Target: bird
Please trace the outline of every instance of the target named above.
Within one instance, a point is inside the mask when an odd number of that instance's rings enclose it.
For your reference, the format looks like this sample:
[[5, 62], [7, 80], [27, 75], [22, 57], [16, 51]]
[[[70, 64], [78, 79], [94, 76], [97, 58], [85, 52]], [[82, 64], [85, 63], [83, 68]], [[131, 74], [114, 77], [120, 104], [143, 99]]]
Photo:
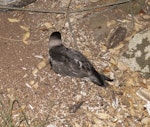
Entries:
[[87, 79], [94, 83], [95, 84], [102, 87], [106, 87], [107, 85], [108, 84], [104, 81], [108, 81], [112, 82], [113, 80], [97, 71], [92, 64], [82, 53], [77, 50], [64, 46], [63, 42], [62, 41], [61, 34], [59, 31], [55, 31], [54, 33], [53, 31], [49, 38], [49, 62], [53, 71], [56, 73], [61, 75], [62, 76], [67, 76], [79, 78]]

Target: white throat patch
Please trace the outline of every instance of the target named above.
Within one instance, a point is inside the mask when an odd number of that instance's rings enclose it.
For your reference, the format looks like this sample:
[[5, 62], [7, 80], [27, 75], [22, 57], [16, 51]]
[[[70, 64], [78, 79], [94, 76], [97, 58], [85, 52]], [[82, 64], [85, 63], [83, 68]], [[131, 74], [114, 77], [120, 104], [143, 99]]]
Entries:
[[52, 47], [58, 46], [62, 44], [62, 41], [59, 39], [53, 39], [49, 41], [49, 49], [54, 48]]

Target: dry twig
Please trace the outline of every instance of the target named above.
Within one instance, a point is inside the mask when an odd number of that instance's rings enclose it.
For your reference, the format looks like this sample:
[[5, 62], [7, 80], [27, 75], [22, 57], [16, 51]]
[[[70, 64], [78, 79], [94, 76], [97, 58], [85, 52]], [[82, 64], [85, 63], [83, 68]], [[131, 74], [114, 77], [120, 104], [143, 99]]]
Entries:
[[71, 4], [72, 0], [70, 0], [67, 8], [66, 14], [66, 18], [69, 25], [69, 29], [71, 33], [72, 39], [73, 37], [74, 46], [77, 50], [78, 48], [77, 42], [73, 31], [73, 29], [70, 21], [69, 14], [69, 8]]
[[[30, 12], [45, 13], [49, 13], [62, 14], [66, 14], [66, 11], [62, 10], [61, 11], [57, 11], [47, 10], [49, 9], [45, 10], [37, 9], [32, 9], [22, 8], [14, 7], [0, 6], [0, 9], [12, 10], [25, 11]], [[91, 10], [100, 9], [98, 8], [108, 7], [116, 5], [124, 4], [130, 2], [130, 0], [122, 0], [124, 1], [120, 1], [112, 3], [100, 5], [98, 5], [95, 7], [86, 8], [82, 9], [69, 11], [69, 13], [74, 13], [83, 12]]]

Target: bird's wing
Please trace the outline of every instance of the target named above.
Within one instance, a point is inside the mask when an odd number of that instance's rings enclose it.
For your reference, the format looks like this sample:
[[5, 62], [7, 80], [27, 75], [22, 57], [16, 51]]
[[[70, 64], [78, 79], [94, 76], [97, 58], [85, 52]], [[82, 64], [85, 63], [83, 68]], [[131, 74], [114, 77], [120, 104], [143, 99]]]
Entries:
[[[54, 66], [54, 70], [57, 70], [57, 74], [58, 73], [70, 76], [79, 77], [81, 78], [86, 77], [92, 72], [93, 67], [92, 65], [83, 54], [75, 50], [66, 48], [67, 47], [61, 46], [59, 47], [57, 47], [53, 48], [49, 51], [51, 59], [51, 61], [52, 65], [57, 64], [55, 68]], [[57, 69], [56, 68], [57, 66]]]

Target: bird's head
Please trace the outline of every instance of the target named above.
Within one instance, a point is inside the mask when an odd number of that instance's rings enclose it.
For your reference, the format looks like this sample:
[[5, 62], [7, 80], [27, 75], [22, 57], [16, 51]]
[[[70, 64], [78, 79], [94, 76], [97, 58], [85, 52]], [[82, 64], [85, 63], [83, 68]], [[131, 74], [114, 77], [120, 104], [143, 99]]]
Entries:
[[49, 41], [49, 47], [50, 49], [56, 46], [62, 45], [61, 34], [62, 33], [55, 31], [57, 32], [53, 32], [50, 36]]

